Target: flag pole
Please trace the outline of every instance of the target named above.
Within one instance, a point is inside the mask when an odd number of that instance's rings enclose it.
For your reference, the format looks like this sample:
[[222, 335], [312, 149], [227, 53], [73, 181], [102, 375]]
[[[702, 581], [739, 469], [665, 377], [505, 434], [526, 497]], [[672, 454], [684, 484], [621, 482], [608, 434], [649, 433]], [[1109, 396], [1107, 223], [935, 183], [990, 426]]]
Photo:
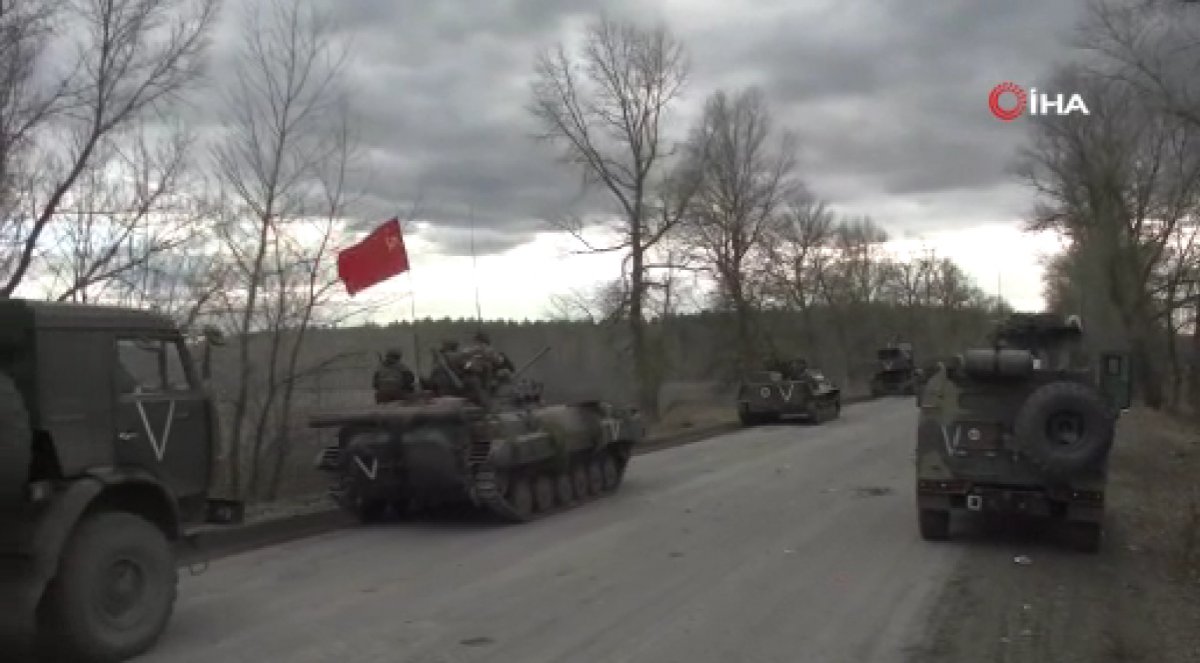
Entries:
[[415, 385], [418, 392], [422, 389], [420, 345], [418, 331], [418, 323], [415, 300], [415, 280], [413, 276], [413, 270], [410, 262], [407, 272], [409, 287], [410, 311], [410, 315], [412, 327], [412, 334], [413, 356], [415, 372]]
[[475, 304], [477, 316], [477, 325], [480, 331], [482, 331], [482, 320], [477, 268], [477, 258], [475, 246], [475, 221], [473, 205], [469, 209], [470, 233], [470, 246], [472, 258], [472, 269], [474, 285]]

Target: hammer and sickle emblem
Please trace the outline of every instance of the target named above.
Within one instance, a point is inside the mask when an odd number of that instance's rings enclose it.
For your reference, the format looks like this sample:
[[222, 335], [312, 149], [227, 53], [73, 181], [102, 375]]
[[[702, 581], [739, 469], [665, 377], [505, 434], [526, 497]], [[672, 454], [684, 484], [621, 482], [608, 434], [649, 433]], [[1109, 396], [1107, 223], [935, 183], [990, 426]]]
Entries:
[[387, 248], [389, 252], [394, 251], [399, 247], [399, 240], [394, 236], [391, 235], [387, 236], [385, 241]]

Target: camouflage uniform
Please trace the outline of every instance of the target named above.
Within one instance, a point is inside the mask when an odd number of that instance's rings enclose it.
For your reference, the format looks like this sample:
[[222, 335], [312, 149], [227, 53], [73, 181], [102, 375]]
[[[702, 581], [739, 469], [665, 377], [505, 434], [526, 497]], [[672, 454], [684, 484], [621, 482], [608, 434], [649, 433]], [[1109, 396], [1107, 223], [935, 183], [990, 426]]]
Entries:
[[473, 399], [482, 404], [489, 401], [502, 383], [506, 383], [511, 377], [514, 368], [508, 357], [493, 348], [487, 334], [480, 332], [474, 336], [475, 343], [464, 351], [463, 375], [470, 389], [474, 394]]
[[401, 351], [393, 349], [388, 351], [380, 367], [375, 372], [373, 378], [373, 387], [375, 391], [377, 403], [391, 402], [412, 397], [415, 393], [415, 374], [401, 360], [402, 355]]
[[434, 361], [430, 375], [429, 382], [434, 392], [440, 396], [463, 396], [462, 390], [457, 386], [454, 377], [458, 376], [461, 381], [462, 369], [461, 351], [460, 353], [458, 341], [444, 340], [439, 348], [433, 351], [434, 355]]

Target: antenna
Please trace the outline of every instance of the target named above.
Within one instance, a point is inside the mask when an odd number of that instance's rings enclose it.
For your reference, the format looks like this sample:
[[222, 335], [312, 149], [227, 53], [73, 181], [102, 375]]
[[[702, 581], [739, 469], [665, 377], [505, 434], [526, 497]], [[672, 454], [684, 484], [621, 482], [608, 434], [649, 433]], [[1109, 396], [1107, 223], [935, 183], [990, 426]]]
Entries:
[[472, 266], [474, 286], [475, 302], [477, 317], [477, 323], [482, 330], [482, 320], [477, 269], [477, 259], [475, 245], [475, 220], [473, 206], [469, 210], [470, 232], [470, 245], [472, 260]]

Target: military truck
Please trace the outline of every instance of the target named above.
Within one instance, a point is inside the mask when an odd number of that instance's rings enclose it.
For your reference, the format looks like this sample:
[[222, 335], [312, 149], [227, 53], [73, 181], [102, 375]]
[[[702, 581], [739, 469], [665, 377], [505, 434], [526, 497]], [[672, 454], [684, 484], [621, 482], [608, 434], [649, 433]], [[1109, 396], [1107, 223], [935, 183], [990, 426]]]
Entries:
[[[406, 515], [449, 504], [470, 505], [510, 522], [524, 522], [618, 490], [635, 446], [645, 435], [639, 413], [598, 401], [551, 405], [542, 404], [542, 385], [517, 379], [529, 364], [516, 372], [509, 388], [478, 398], [478, 386], [465, 386], [463, 377], [442, 356], [435, 369], [440, 377], [428, 382], [441, 384], [438, 394], [422, 394], [404, 403], [390, 403], [316, 414], [310, 420], [311, 428], [336, 430], [336, 441], [319, 454], [315, 465], [332, 476], [331, 498], [366, 524], [392, 515]], [[446, 393], [449, 384], [455, 385], [458, 393]]]
[[877, 351], [878, 368], [871, 380], [870, 389], [872, 397], [878, 397], [886, 395], [912, 395], [916, 393], [917, 373], [914, 363], [911, 343], [893, 343]]
[[[167, 317], [142, 310], [10, 299], [0, 300], [0, 602], [4, 607], [2, 652], [36, 649], [54, 661], [120, 661], [152, 648], [170, 618], [176, 594], [176, 544], [189, 540], [197, 527], [207, 523], [232, 524], [242, 520], [242, 504], [209, 496], [217, 425], [213, 404], [192, 361], [188, 341]], [[209, 330], [203, 348], [222, 342], [215, 330]]]
[[1082, 349], [1083, 329], [1077, 316], [1066, 320], [1050, 314], [1018, 313], [994, 330], [991, 347], [971, 348], [951, 360], [941, 362], [928, 378], [919, 401], [916, 464], [916, 489], [919, 531], [926, 540], [944, 540], [950, 537], [951, 512], [957, 510], [1006, 514], [1023, 514], [1059, 520], [1073, 546], [1083, 551], [1096, 552], [1101, 544], [1108, 460], [1118, 416], [1131, 403], [1129, 356], [1113, 351], [1090, 356]]
[[786, 417], [801, 417], [815, 423], [822, 423], [839, 417], [841, 408], [841, 390], [819, 370], [808, 366], [804, 360], [794, 360], [790, 362], [769, 364], [768, 370], [750, 372], [743, 376], [736, 395], [739, 418], [743, 425], [748, 426], [777, 422]]

